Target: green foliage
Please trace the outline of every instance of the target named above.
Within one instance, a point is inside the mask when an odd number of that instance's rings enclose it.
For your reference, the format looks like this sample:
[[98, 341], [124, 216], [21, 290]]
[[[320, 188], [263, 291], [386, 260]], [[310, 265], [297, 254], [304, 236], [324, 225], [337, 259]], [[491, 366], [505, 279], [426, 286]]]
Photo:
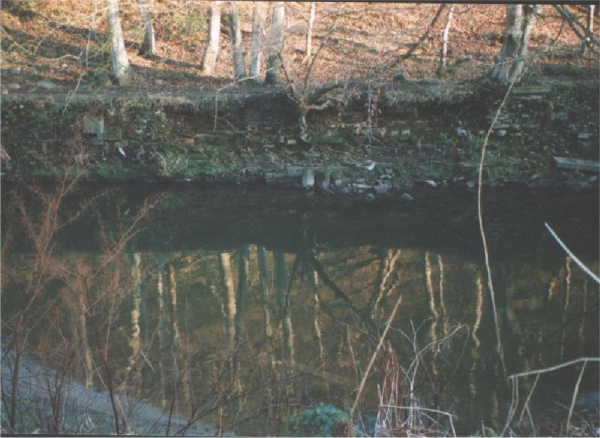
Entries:
[[331, 437], [335, 429], [343, 426], [349, 419], [348, 413], [344, 410], [341, 410], [332, 405], [320, 403], [312, 407], [305, 409], [298, 414], [292, 416], [288, 419], [287, 424], [291, 429], [290, 434], [296, 436], [318, 436]]

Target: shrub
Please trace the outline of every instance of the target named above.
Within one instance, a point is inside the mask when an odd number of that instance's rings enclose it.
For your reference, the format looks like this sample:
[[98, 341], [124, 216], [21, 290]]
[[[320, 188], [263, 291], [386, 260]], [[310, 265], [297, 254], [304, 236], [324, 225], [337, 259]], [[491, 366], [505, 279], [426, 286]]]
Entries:
[[318, 436], [331, 437], [337, 431], [336, 435], [343, 434], [343, 429], [349, 418], [348, 414], [345, 410], [341, 410], [330, 404], [320, 403], [312, 407], [302, 410], [299, 414], [291, 416], [287, 422], [288, 427], [292, 428], [292, 435], [299, 436]]

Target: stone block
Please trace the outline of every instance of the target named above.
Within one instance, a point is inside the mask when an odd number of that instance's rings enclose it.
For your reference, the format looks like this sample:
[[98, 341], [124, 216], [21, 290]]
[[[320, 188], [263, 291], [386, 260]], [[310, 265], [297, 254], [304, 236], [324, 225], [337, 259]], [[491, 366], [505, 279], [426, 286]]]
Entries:
[[315, 183], [315, 173], [313, 169], [311, 168], [306, 168], [302, 176], [302, 187], [306, 189], [309, 189], [313, 187]]
[[56, 88], [56, 84], [48, 80], [42, 80], [36, 83], [36, 85], [40, 88], [47, 90], [50, 90]]
[[331, 181], [331, 174], [332, 174], [331, 170], [327, 168], [322, 168], [324, 169], [318, 169], [316, 173], [316, 183], [318, 187], [324, 190], [328, 189], [330, 185]]
[[90, 134], [94, 135], [99, 136], [104, 133], [104, 120], [102, 116], [97, 116], [85, 115], [83, 119], [83, 134]]

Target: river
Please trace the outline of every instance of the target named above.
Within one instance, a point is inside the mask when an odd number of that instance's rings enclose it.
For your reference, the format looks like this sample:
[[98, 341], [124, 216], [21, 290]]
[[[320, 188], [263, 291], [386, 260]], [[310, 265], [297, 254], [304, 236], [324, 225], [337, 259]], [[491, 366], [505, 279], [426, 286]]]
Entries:
[[[494, 295], [490, 292], [477, 219], [475, 192], [423, 188], [413, 192], [414, 201], [398, 199], [356, 200], [265, 189], [83, 185], [56, 196], [57, 186], [36, 191], [10, 184], [2, 192], [2, 343], [5, 348], [19, 348], [34, 362], [57, 371], [48, 387], [56, 389], [58, 374], [88, 387], [146, 403], [165, 413], [193, 419], [222, 433], [249, 435], [326, 435], [340, 432], [391, 312], [401, 296], [400, 305], [366, 382], [354, 420], [356, 434], [382, 434], [382, 427], [438, 435], [490, 433], [551, 434], [565, 426], [582, 362], [543, 374], [507, 379], [512, 374], [546, 368], [580, 358], [599, 356], [599, 287], [565, 254], [543, 226], [547, 221], [577, 256], [594, 272], [599, 272], [598, 192], [531, 191], [516, 187], [484, 191], [483, 219], [488, 243]], [[582, 375], [571, 424], [598, 421], [598, 362], [588, 362]], [[121, 430], [135, 418], [135, 403], [123, 403], [118, 412]], [[38, 414], [20, 419], [23, 433], [33, 430]], [[3, 427], [10, 421], [10, 404], [3, 403]], [[178, 423], [169, 433], [193, 431]], [[16, 412], [36, 403], [22, 399]], [[135, 432], [147, 432], [142, 422]], [[10, 380], [2, 383], [10, 394]]]

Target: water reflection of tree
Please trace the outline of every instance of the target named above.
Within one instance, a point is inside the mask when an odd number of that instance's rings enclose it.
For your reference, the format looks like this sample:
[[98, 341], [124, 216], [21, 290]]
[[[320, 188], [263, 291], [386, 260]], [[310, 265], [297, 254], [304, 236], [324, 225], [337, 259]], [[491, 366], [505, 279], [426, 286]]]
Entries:
[[[70, 209], [63, 208], [75, 191], [76, 179], [66, 177], [54, 185], [46, 188], [31, 186], [25, 191], [17, 189], [11, 192], [17, 207], [10, 220], [23, 225], [25, 238], [22, 242], [33, 250], [23, 269], [29, 284], [16, 295], [21, 300], [20, 310], [9, 316], [3, 313], [3, 342], [9, 340], [3, 352], [3, 365], [10, 361], [10, 396], [2, 386], [3, 403], [8, 412], [8, 427], [13, 431], [26, 431], [23, 416], [33, 417], [27, 410], [29, 401], [20, 397], [21, 358], [40, 357], [42, 366], [58, 368], [54, 374], [56, 378], [51, 382], [43, 368], [33, 379], [45, 379], [44, 390], [38, 395], [49, 400], [52, 410], [52, 421], [49, 425], [43, 418], [37, 418], [44, 430], [54, 433], [62, 433], [66, 425], [67, 414], [64, 409], [67, 403], [69, 383], [73, 377], [83, 380], [88, 388], [95, 381], [105, 386], [109, 393], [116, 433], [128, 430], [128, 418], [116, 392], [118, 388], [116, 362], [109, 352], [109, 345], [116, 336], [113, 330], [117, 314], [131, 285], [130, 277], [122, 274], [127, 271], [124, 249], [137, 232], [141, 222], [161, 200], [151, 199], [139, 205], [129, 218], [124, 218], [119, 210], [120, 204], [115, 205], [117, 220], [107, 222], [96, 206], [96, 202], [105, 192], [92, 196]], [[98, 256], [64, 256], [55, 250], [57, 233], [62, 229], [73, 224], [85, 216], [91, 218], [96, 220], [102, 250]], [[76, 413], [86, 412], [86, 400], [80, 400]]]
[[[237, 245], [216, 250], [202, 249], [190, 252], [140, 253], [133, 244], [126, 255], [121, 252], [114, 266], [127, 275], [112, 284], [107, 272], [99, 291], [114, 283], [123, 293], [113, 300], [105, 293], [94, 314], [102, 336], [117, 323], [114, 313], [126, 320], [127, 330], [110, 332], [109, 366], [117, 370], [112, 376], [119, 392], [135, 395], [159, 394], [158, 404], [169, 414], [179, 410], [190, 417], [190, 424], [201, 419], [222, 420], [222, 429], [264, 427], [267, 433], [280, 433], [290, 414], [321, 399], [340, 406], [351, 404], [355, 369], [361, 379], [365, 360], [373, 352], [390, 311], [389, 304], [401, 291], [410, 311], [401, 308], [375, 372], [371, 375], [362, 407], [366, 416], [377, 403], [379, 384], [384, 398], [399, 399], [390, 389], [399, 367], [408, 368], [416, 355], [400, 334], [414, 319], [415, 327], [425, 321], [417, 339], [421, 346], [447, 338], [458, 318], [471, 326], [471, 335], [458, 338], [452, 348], [432, 348], [424, 353], [416, 388], [428, 406], [447, 407], [462, 389], [447, 376], [468, 384], [463, 387], [476, 409], [486, 409], [486, 425], [498, 425], [506, 392], [502, 387], [502, 372], [490, 357], [494, 355], [481, 270], [473, 263], [458, 263], [453, 257], [431, 252], [366, 247], [350, 249], [319, 248], [308, 228], [301, 226], [302, 244], [294, 250], [267, 249], [259, 245]], [[93, 331], [85, 294], [73, 301], [74, 293], [105, 260], [103, 256], [73, 256], [59, 260], [73, 272], [60, 295], [61, 306], [48, 312], [41, 324], [56, 328], [61, 321], [69, 321], [83, 382], [99, 384], [107, 379], [104, 362]], [[532, 330], [525, 311], [539, 304], [527, 296], [519, 297], [518, 281], [530, 273], [506, 263], [495, 269], [500, 305], [509, 348], [531, 342]], [[543, 274], [544, 304], [568, 313], [580, 310], [592, 311], [595, 303], [588, 292], [579, 295], [580, 283], [574, 272], [569, 276], [563, 259], [553, 280], [554, 266]], [[570, 319], [557, 319], [553, 335], [546, 327], [535, 325], [535, 336], [540, 342], [559, 342], [564, 345], [571, 333]], [[567, 354], [575, 347], [568, 345], [553, 352], [541, 350], [530, 363], [527, 352], [520, 351], [525, 365]], [[127, 227], [107, 224], [103, 227], [106, 242], [115, 242]], [[581, 345], [591, 319], [583, 316], [574, 329]], [[39, 344], [56, 345], [50, 334]], [[171, 433], [183, 430], [172, 426]]]

